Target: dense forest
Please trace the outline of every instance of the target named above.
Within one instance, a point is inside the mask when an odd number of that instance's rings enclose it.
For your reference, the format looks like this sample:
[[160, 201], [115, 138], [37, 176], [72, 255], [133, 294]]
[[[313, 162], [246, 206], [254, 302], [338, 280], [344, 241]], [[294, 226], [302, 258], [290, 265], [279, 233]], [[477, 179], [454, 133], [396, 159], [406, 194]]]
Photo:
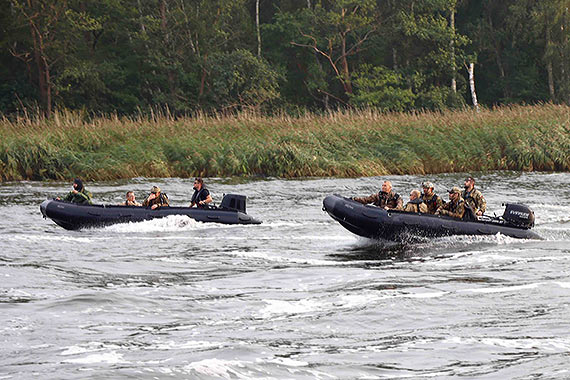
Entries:
[[546, 102], [570, 104], [570, 0], [180, 0], [0, 0], [0, 113], [8, 115], [35, 108], [49, 115], [56, 109], [82, 110], [92, 114], [132, 115], [158, 108], [173, 115], [253, 109], [269, 113], [292, 113], [343, 108], [375, 108], [382, 111], [436, 110], [476, 105], [524, 104]]

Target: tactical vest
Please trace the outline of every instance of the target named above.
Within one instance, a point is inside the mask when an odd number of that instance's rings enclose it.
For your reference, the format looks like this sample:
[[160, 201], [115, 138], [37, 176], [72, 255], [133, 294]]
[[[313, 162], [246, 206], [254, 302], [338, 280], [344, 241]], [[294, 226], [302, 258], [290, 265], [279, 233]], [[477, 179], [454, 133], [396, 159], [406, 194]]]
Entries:
[[437, 201], [441, 199], [438, 195], [434, 194], [433, 194], [431, 199], [429, 199], [429, 200], [425, 198], [425, 194], [423, 194], [422, 197], [423, 202], [425, 203], [428, 208], [428, 213], [434, 214], [437, 210], [438, 209], [438, 205]]
[[390, 208], [396, 208], [398, 205], [398, 200], [400, 199], [400, 195], [397, 193], [393, 193], [393, 196], [390, 196], [390, 193], [385, 193], [381, 191], [378, 194], [378, 198], [379, 198], [378, 202], [373, 203], [377, 206], [382, 207], [387, 206]]
[[474, 211], [473, 208], [476, 208], [477, 203], [475, 198], [471, 195], [476, 191], [474, 187], [470, 192], [467, 192], [467, 190], [463, 191], [463, 192], [462, 196], [465, 201], [465, 203], [471, 207], [472, 211]]
[[460, 200], [456, 203], [451, 202], [450, 212], [456, 212], [459, 205], [463, 203], [465, 203], [464, 199], [458, 199]]

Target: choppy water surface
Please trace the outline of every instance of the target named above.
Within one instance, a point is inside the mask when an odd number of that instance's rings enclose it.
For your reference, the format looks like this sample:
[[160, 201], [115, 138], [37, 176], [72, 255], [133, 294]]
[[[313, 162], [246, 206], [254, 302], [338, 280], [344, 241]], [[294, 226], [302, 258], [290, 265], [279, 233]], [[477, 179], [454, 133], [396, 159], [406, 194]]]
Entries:
[[[570, 174], [487, 173], [477, 176], [490, 210], [501, 214], [503, 201], [514, 200], [529, 204], [536, 213], [536, 231], [544, 237], [543, 241], [517, 240], [501, 236], [444, 238], [412, 246], [381, 244], [353, 236], [320, 210], [326, 194], [367, 195], [378, 190], [383, 178], [249, 181], [244, 183], [212, 179], [207, 181], [217, 203], [223, 193], [235, 192], [249, 195], [248, 212], [264, 221], [261, 226], [228, 226], [200, 223], [181, 217], [81, 231], [66, 231], [40, 216], [39, 205], [43, 199], [68, 192], [69, 183], [2, 183], [0, 203], [0, 379], [40, 378], [44, 379], [167, 378], [212, 379], [300, 379], [451, 378], [570, 378]], [[137, 180], [87, 184], [98, 203], [119, 203], [127, 190], [135, 190], [139, 199], [156, 183], [164, 189], [176, 206], [189, 203], [192, 179]], [[405, 196], [425, 178], [436, 182], [438, 192], [462, 182], [463, 174], [428, 177], [404, 176], [392, 177], [396, 190]]]

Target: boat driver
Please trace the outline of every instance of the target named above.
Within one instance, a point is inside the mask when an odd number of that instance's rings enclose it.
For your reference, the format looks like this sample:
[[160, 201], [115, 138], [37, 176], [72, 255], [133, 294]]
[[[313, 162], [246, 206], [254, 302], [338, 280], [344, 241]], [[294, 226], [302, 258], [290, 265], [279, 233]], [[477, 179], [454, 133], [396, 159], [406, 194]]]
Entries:
[[464, 201], [461, 195], [461, 189], [455, 186], [449, 190], [449, 197], [450, 201], [445, 204], [436, 211], [436, 215], [444, 215], [459, 219], [463, 218], [465, 211]]
[[81, 179], [76, 177], [73, 182], [73, 189], [62, 199], [59, 197], [55, 198], [58, 200], [62, 200], [73, 203], [80, 204], [92, 204], [91, 199], [92, 196], [90, 192], [86, 190]]
[[466, 177], [464, 184], [465, 189], [462, 194], [462, 197], [465, 201], [471, 208], [477, 217], [483, 215], [486, 210], [486, 201], [481, 192], [474, 187], [475, 181], [473, 177]]
[[444, 203], [440, 196], [436, 195], [434, 192], [434, 184], [431, 182], [422, 182], [423, 191], [422, 200], [426, 204], [428, 209], [428, 213], [435, 214], [438, 208], [442, 207]]
[[371, 203], [379, 207], [384, 209], [388, 209], [403, 210], [403, 201], [399, 194], [395, 193], [392, 188], [392, 183], [389, 181], [385, 181], [382, 185], [380, 193], [373, 194], [367, 197], [359, 197], [351, 198], [355, 201], [364, 204], [369, 204]]
[[149, 195], [143, 202], [142, 206], [149, 207], [154, 210], [161, 207], [165, 207], [169, 206], [169, 202], [168, 198], [166, 194], [162, 193], [160, 188], [157, 186], [153, 186]]
[[191, 199], [190, 207], [194, 207], [195, 205], [199, 208], [203, 208], [207, 207], [207, 205], [213, 201], [210, 194], [209, 190], [205, 188], [203, 180], [201, 177], [196, 177], [193, 185], [194, 193]]

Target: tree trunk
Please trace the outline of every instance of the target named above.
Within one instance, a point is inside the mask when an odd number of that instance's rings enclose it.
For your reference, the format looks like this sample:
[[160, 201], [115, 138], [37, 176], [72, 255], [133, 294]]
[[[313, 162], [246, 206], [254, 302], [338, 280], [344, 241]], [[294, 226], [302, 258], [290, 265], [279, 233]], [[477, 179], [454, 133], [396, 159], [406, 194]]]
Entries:
[[199, 97], [201, 97], [204, 93], [205, 84], [207, 75], [206, 67], [207, 63], [207, 58], [208, 54], [206, 53], [204, 57], [204, 63], [202, 69], [202, 74], [200, 84], [199, 93]]
[[550, 99], [553, 103], [555, 100], [555, 91], [553, 70], [553, 66], [550, 52], [549, 51], [549, 46], [551, 45], [551, 41], [550, 24], [548, 18], [548, 13], [546, 5], [544, 9], [545, 23], [545, 55], [546, 65], [548, 77], [548, 83], [549, 87]]
[[550, 99], [553, 103], [555, 100], [555, 89], [554, 82], [553, 67], [552, 63], [550, 59], [548, 59], [546, 66], [547, 70]]
[[452, 9], [450, 16], [450, 25], [452, 32], [452, 38], [450, 42], [451, 62], [451, 69], [452, 73], [451, 84], [451, 90], [455, 93], [457, 92], [456, 81], [456, 75], [455, 52], [455, 9]]
[[171, 51], [170, 40], [170, 33], [168, 27], [168, 13], [167, 4], [166, 0], [162, 0], [160, 4], [161, 28], [163, 35], [163, 40], [164, 46], [165, 56], [167, 60], [167, 77], [170, 97], [172, 102], [175, 98], [176, 92], [176, 76], [174, 71], [172, 68], [172, 62], [173, 60]]
[[472, 61], [469, 65], [468, 69], [469, 77], [469, 82], [471, 93], [473, 105], [477, 112], [479, 112], [479, 108], [475, 89], [474, 70], [474, 64]]
[[41, 103], [45, 108], [45, 113], [48, 117], [51, 115], [52, 101], [51, 97], [50, 68], [44, 53], [43, 37], [34, 22], [30, 17], [29, 22], [33, 45], [33, 52], [38, 74], [38, 85]]
[[259, 14], [259, 10], [260, 0], [256, 0], [256, 21], [257, 41], [258, 45], [257, 50], [257, 54], [259, 58], [261, 55], [261, 40], [260, 29]]
[[350, 79], [350, 75], [347, 56], [346, 49], [346, 35], [341, 34], [341, 55], [342, 73], [342, 77], [341, 81], [344, 87], [346, 93], [352, 94], [353, 92]]
[[398, 70], [397, 52], [396, 48], [394, 46], [392, 49], [393, 67], [394, 70]]

